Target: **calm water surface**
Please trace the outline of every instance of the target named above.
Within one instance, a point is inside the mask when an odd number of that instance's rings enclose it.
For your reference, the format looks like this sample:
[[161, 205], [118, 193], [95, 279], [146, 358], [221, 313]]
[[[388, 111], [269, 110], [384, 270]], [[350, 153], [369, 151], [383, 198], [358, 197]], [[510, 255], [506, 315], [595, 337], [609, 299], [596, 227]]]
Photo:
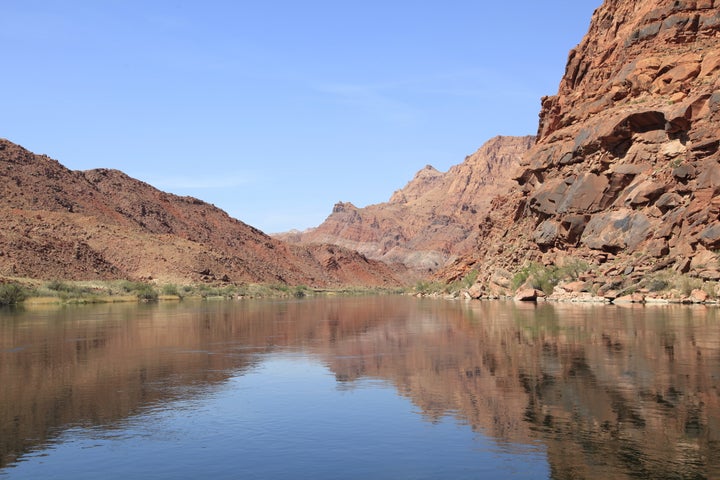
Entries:
[[451, 302], [390, 296], [279, 301], [222, 301], [0, 310], [0, 478], [95, 479], [99, 478], [386, 479], [526, 478], [531, 479], [720, 478], [720, 310], [703, 307], [633, 307], [513, 304], [500, 302]]

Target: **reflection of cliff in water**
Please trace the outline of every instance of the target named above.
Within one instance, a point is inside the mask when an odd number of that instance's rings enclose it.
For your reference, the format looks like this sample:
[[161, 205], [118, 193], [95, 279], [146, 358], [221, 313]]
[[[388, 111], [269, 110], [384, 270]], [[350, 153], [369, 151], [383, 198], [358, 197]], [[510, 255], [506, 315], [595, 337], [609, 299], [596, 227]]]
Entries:
[[[403, 311], [403, 306], [371, 298], [340, 308], [336, 301], [286, 302], [202, 302], [164, 303], [157, 305], [107, 305], [53, 308], [44, 311], [0, 310], [0, 469], [31, 449], [45, 444], [65, 429], [74, 426], [110, 425], [155, 405], [203, 393], [208, 388], [257, 364], [263, 354], [281, 348], [302, 348], [307, 345], [333, 342], [337, 336], [357, 334], [384, 320], [379, 312]], [[341, 318], [340, 328], [328, 326]]]
[[546, 445], [554, 478], [616, 477], [619, 471], [646, 478], [661, 477], [670, 470], [690, 477], [711, 467], [718, 473], [720, 445], [720, 334], [717, 310], [703, 308], [622, 308], [605, 306], [519, 305], [496, 302], [448, 302], [399, 297], [363, 297], [284, 302], [211, 302], [151, 305], [124, 305], [72, 308], [42, 313], [30, 311], [0, 318], [0, 467], [69, 427], [79, 425], [108, 425], [174, 399], [200, 394], [262, 361], [262, 355], [281, 349], [302, 351], [320, 357], [349, 389], [355, 379], [368, 375], [390, 381], [432, 421], [450, 415], [503, 443], [542, 443]]
[[432, 420], [450, 414], [500, 442], [525, 443], [539, 440], [547, 446], [553, 478], [616, 478], [620, 471], [639, 478], [667, 478], [668, 472], [677, 472], [684, 477], [701, 478], [708, 470], [720, 475], [720, 342], [717, 309], [681, 307], [629, 308], [545, 304], [540, 306], [474, 302], [451, 310], [436, 309], [425, 322], [414, 320], [408, 325], [387, 322], [371, 332], [338, 345], [328, 357], [339, 379], [348, 380], [366, 375], [388, 378]]

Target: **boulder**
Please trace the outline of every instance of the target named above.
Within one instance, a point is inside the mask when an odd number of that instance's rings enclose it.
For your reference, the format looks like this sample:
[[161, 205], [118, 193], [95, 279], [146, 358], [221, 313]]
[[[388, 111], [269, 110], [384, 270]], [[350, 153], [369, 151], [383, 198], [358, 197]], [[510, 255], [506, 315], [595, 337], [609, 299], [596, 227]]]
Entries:
[[613, 252], [623, 250], [633, 251], [637, 245], [646, 240], [650, 231], [650, 223], [644, 214], [627, 209], [622, 209], [598, 214], [592, 217], [585, 228], [580, 242], [592, 249]]
[[617, 304], [628, 303], [645, 303], [645, 298], [642, 294], [636, 293], [631, 294], [620, 296], [614, 299], [613, 303]]
[[514, 300], [517, 301], [535, 301], [539, 298], [545, 298], [545, 293], [539, 290], [532, 288], [522, 288], [515, 293]]
[[603, 175], [602, 176], [591, 173], [586, 173], [577, 177], [575, 181], [571, 184], [561, 199], [558, 205], [558, 213], [565, 213], [592, 212], [600, 209], [603, 193], [607, 187], [609, 182], [607, 177]]
[[683, 200], [682, 196], [675, 192], [668, 192], [662, 194], [655, 203], [656, 208], [657, 207], [664, 213], [671, 209], [675, 208], [682, 204]]
[[541, 223], [540, 224], [533, 233], [533, 239], [535, 243], [542, 247], [553, 245], [558, 237], [559, 227], [558, 223], [552, 220], [548, 220]]
[[709, 296], [706, 292], [700, 289], [693, 289], [690, 294], [689, 299], [692, 303], [703, 303], [707, 301]]
[[474, 284], [474, 285], [470, 287], [467, 291], [468, 296], [473, 299], [478, 299], [482, 297], [484, 293], [484, 288], [479, 284]]
[[588, 282], [580, 281], [574, 281], [559, 285], [560, 288], [566, 292], [575, 293], [583, 292], [587, 292], [590, 286]]
[[713, 222], [705, 228], [701, 232], [698, 237], [699, 242], [707, 248], [711, 249], [715, 249], [720, 248], [720, 222]]

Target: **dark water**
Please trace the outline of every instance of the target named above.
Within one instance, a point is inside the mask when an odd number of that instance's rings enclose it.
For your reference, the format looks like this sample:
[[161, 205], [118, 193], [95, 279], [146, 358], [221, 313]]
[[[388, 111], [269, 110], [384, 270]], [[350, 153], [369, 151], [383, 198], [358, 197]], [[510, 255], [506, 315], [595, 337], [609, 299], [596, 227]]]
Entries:
[[333, 479], [590, 478], [720, 478], [720, 310], [706, 307], [627, 307], [448, 302], [401, 297], [364, 297], [265, 302], [256, 301], [163, 303], [156, 305], [113, 305], [0, 311], [0, 478], [144, 478]]

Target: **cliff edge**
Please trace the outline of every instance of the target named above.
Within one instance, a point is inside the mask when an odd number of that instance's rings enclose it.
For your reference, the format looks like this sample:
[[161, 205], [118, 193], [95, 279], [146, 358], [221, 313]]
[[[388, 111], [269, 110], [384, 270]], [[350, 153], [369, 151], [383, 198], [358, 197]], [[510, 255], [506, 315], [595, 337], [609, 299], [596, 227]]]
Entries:
[[709, 281], [720, 280], [720, 197], [720, 31], [720, 9], [717, 0], [639, 2], [624, 0], [608, 0], [594, 12], [588, 34], [570, 53], [557, 95], [543, 98], [536, 145], [525, 155], [515, 176], [520, 186], [498, 202], [481, 226], [475, 251], [441, 273], [447, 279], [459, 278], [471, 268], [481, 271], [480, 282], [493, 292], [502, 287], [496, 272], [512, 272], [531, 262], [558, 266], [570, 260], [586, 262], [594, 273], [592, 289], [600, 292], [637, 283], [653, 272], [669, 271]]

